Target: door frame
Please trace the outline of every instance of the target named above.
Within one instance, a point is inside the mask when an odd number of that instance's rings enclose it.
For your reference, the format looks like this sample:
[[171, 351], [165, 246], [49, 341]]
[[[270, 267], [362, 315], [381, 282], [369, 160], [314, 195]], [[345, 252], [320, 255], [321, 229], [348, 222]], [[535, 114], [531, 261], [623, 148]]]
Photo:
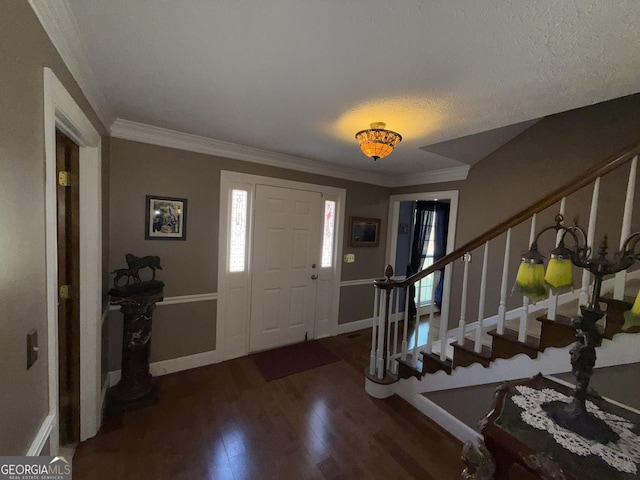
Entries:
[[56, 165], [56, 148], [55, 129], [59, 129], [80, 147], [79, 167], [80, 171], [80, 251], [79, 255], [80, 271], [80, 441], [95, 436], [100, 426], [102, 407], [101, 355], [102, 305], [102, 201], [101, 166], [101, 136], [50, 68], [44, 67], [44, 130], [45, 152], [45, 224], [46, 246], [48, 360], [49, 410], [47, 419], [51, 429], [49, 434], [51, 454], [57, 454], [59, 447], [58, 423], [59, 415], [58, 388], [58, 350], [57, 309], [58, 295], [57, 266]]
[[[221, 171], [220, 190], [218, 262], [218, 297], [216, 317], [216, 350], [220, 361], [247, 355], [249, 351], [249, 337], [252, 273], [254, 202], [256, 184], [309, 191], [320, 192], [323, 200], [336, 200], [336, 209], [332, 267], [318, 270], [318, 277], [315, 328], [315, 339], [337, 334], [342, 256], [345, 214], [346, 189], [229, 171]], [[247, 220], [246, 267], [244, 272], [229, 273], [228, 258], [230, 237], [229, 226], [230, 193], [235, 189], [248, 191]]]
[[[427, 192], [393, 195], [389, 197], [389, 225], [387, 237], [386, 264], [395, 265], [398, 233], [397, 227], [399, 220], [399, 211], [401, 202], [410, 201], [434, 201], [446, 199], [450, 201], [449, 227], [448, 232], [446, 253], [448, 254], [454, 250], [457, 219], [459, 191], [455, 190], [448, 191]], [[443, 288], [443, 299], [442, 303], [448, 303], [450, 299], [451, 283], [451, 269], [446, 269], [445, 274]], [[404, 274], [400, 275], [396, 273], [395, 277], [400, 277], [404, 278]]]

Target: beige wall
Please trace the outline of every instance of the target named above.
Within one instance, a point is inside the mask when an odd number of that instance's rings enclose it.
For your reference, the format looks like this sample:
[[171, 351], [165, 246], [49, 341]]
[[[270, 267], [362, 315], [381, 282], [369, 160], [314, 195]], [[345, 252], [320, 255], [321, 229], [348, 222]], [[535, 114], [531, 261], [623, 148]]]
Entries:
[[[518, 211], [635, 138], [637, 121], [640, 117], [640, 95], [549, 117], [539, 122], [472, 168], [466, 181], [390, 189], [189, 152], [111, 138], [111, 206], [110, 270], [123, 266], [125, 253], [161, 256], [164, 269], [161, 276], [166, 283], [165, 296], [217, 292], [217, 237], [220, 170], [228, 170], [345, 188], [347, 192], [346, 216], [362, 216], [383, 218], [380, 248], [350, 248], [348, 242], [348, 225], [345, 225], [344, 253], [356, 253], [356, 263], [342, 265], [342, 281], [349, 281], [381, 277], [383, 272], [389, 195], [414, 192], [456, 190], [460, 192], [456, 245], [464, 243]], [[152, 360], [162, 360], [213, 349], [215, 344], [215, 302], [207, 302], [209, 307], [196, 311], [186, 306], [174, 305], [169, 316], [160, 306], [154, 329], [159, 338], [175, 336], [175, 343], [158, 341], [152, 345]], [[144, 200], [146, 193], [189, 198], [187, 242], [144, 240]], [[620, 205], [626, 173], [622, 171], [603, 182], [601, 216], [598, 225], [598, 234], [609, 233], [616, 246], [621, 214], [618, 210], [604, 213], [607, 205]], [[340, 304], [339, 325], [371, 317], [373, 291], [367, 285], [342, 286]], [[513, 230], [510, 278], [514, 278], [520, 255], [528, 246], [528, 225]], [[117, 369], [120, 361], [120, 313], [112, 313], [110, 323], [117, 326], [110, 335], [110, 369]], [[590, 199], [590, 189], [584, 189], [567, 203], [567, 215], [570, 219], [577, 213], [586, 221]], [[450, 325], [456, 327], [460, 313], [460, 291], [462, 264], [455, 262]], [[501, 249], [504, 242], [504, 235], [490, 247], [489, 278], [500, 278], [502, 267]], [[496, 313], [499, 299], [499, 284], [495, 281], [487, 290], [486, 316]], [[467, 321], [477, 320], [478, 288], [470, 287]], [[481, 253], [475, 252], [470, 271], [472, 286], [480, 279]], [[557, 210], [555, 206], [540, 214], [538, 226], [551, 223]], [[508, 298], [508, 308], [515, 308], [521, 300], [514, 296]], [[633, 226], [638, 229], [639, 208]], [[194, 339], [200, 332], [208, 332], [204, 337]]]
[[[110, 258], [109, 271], [125, 266], [125, 254], [160, 255], [163, 268], [158, 277], [165, 281], [165, 297], [211, 293], [217, 293], [219, 200], [220, 192], [220, 171], [226, 170], [346, 189], [345, 222], [351, 216], [382, 218], [381, 240], [379, 248], [349, 248], [348, 243], [348, 226], [345, 224], [344, 253], [356, 253], [356, 263], [342, 265], [342, 280], [368, 279], [381, 276], [384, 264], [389, 189], [382, 187], [207, 155], [113, 138], [111, 142], [110, 201]], [[154, 319], [154, 339], [152, 343], [151, 361], [165, 360], [215, 349], [216, 301], [206, 301], [201, 305], [193, 303], [157, 307]], [[147, 194], [188, 198], [186, 241], [144, 240], [145, 198]], [[371, 317], [372, 296], [368, 289], [344, 287], [341, 301], [340, 324]], [[118, 369], [121, 361], [120, 343], [122, 318], [120, 312], [111, 312], [109, 320], [109, 369]]]
[[[101, 133], [105, 131], [43, 30], [35, 15], [26, 1], [4, 1], [0, 15], [0, 84], [2, 88], [0, 107], [0, 156], [3, 168], [0, 177], [0, 204], [4, 206], [3, 213], [4, 224], [0, 236], [0, 331], [0, 454], [5, 455], [21, 455], [26, 452], [48, 413], [46, 284], [45, 260], [44, 160], [43, 66], [50, 67]], [[38, 361], [30, 370], [26, 371], [26, 333], [37, 328], [40, 348]]]
[[[372, 283], [368, 284], [348, 286], [342, 287], [341, 292], [339, 310], [339, 325], [346, 324], [355, 320], [359, 320], [371, 318], [373, 313], [374, 297], [375, 290]], [[383, 277], [383, 275], [378, 275], [378, 277]]]
[[[394, 189], [392, 194], [455, 189], [460, 191], [458, 218], [455, 244], [459, 246], [504, 220], [625, 146], [640, 139], [640, 94], [627, 97], [556, 115], [543, 119], [471, 168], [467, 181]], [[611, 247], [618, 247], [624, 195], [628, 178], [628, 167], [603, 179], [596, 235], [597, 242], [608, 232]], [[478, 289], [482, 260], [482, 251], [475, 251], [470, 268], [469, 298], [466, 321], [477, 321]], [[587, 187], [567, 201], [566, 213], [569, 222], [578, 213], [583, 227], [587, 224], [592, 187]], [[510, 289], [518, 266], [520, 254], [528, 249], [529, 226], [524, 225], [513, 231], [510, 276]], [[460, 299], [462, 262], [455, 262], [450, 327], [457, 326], [460, 314]], [[489, 265], [489, 278], [501, 278], [504, 235], [490, 244]], [[499, 282], [493, 282], [487, 291], [485, 315], [496, 315], [499, 297]], [[635, 210], [632, 225], [632, 231], [640, 230], [640, 189], [636, 188]], [[539, 215], [538, 226], [551, 224], [559, 206], [554, 206]], [[515, 295], [508, 298], [508, 308], [515, 308], [522, 298]]]

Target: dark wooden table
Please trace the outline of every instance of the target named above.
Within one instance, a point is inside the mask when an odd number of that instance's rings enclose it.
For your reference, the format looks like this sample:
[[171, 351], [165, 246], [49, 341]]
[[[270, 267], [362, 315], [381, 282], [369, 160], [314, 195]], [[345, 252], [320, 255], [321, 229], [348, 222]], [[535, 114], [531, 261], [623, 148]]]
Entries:
[[[573, 389], [543, 376], [539, 375], [526, 381], [504, 383], [497, 391], [493, 410], [486, 419], [482, 430], [485, 444], [496, 462], [495, 479], [524, 480], [547, 478], [553, 479], [596, 480], [628, 480], [640, 478], [640, 458], [635, 458], [636, 473], [620, 472], [595, 454], [577, 455], [561, 445], [548, 431], [531, 426], [522, 419], [523, 409], [514, 402], [514, 397], [520, 394], [515, 386], [522, 385], [537, 390], [550, 389], [571, 398]], [[600, 410], [619, 416], [634, 425], [630, 430], [633, 435], [640, 435], [640, 415], [630, 410], [597, 397], [589, 398]], [[640, 450], [640, 445], [635, 444], [636, 451]]]

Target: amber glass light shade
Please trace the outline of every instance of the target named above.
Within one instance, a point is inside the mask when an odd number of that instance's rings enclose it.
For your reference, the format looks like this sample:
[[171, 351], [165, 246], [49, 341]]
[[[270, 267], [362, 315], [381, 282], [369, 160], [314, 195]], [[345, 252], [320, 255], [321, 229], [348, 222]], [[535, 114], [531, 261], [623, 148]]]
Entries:
[[392, 153], [395, 147], [402, 139], [401, 135], [395, 132], [385, 129], [386, 123], [378, 122], [370, 125], [370, 129], [359, 131], [355, 136], [363, 153], [374, 160], [385, 157]]

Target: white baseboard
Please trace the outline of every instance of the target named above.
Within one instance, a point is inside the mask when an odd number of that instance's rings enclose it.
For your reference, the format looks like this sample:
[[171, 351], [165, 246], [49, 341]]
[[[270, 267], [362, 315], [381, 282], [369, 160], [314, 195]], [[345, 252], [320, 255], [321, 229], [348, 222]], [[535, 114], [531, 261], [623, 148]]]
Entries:
[[365, 329], [372, 327], [372, 322], [373, 322], [372, 318], [367, 318], [369, 319], [364, 319], [356, 321], [338, 325], [336, 331], [337, 335]]
[[[355, 331], [371, 328], [373, 324], [373, 318], [367, 318], [347, 323], [338, 325], [336, 331], [336, 335], [347, 333]], [[390, 323], [394, 323], [398, 321], [403, 319], [403, 313], [396, 313], [391, 315], [390, 316]]]
[[44, 420], [38, 432], [26, 454], [28, 456], [36, 456], [40, 455], [46, 443], [50, 436], [54, 423], [55, 418], [55, 414], [49, 414]]
[[[217, 363], [221, 361], [219, 352], [214, 350], [176, 358], [155, 362], [150, 364], [150, 372], [152, 376], [160, 376]], [[109, 371], [108, 378], [108, 386], [114, 386], [119, 382], [121, 375], [121, 370]]]

